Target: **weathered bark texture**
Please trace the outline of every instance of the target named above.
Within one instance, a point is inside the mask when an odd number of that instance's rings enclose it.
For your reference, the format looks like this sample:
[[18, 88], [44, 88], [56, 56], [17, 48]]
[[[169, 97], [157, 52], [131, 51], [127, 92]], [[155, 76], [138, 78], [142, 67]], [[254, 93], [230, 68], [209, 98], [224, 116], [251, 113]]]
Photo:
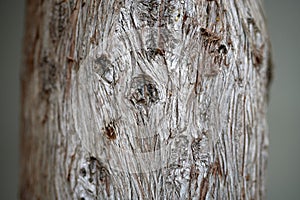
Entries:
[[27, 0], [27, 15], [24, 54], [24, 67], [22, 71], [21, 185], [20, 194], [22, 199], [210, 199], [263, 199], [265, 195], [265, 171], [267, 159], [268, 135], [266, 119], [267, 96], [270, 77], [270, 49], [260, 0], [116, 0], [65, 0], [39, 1]]

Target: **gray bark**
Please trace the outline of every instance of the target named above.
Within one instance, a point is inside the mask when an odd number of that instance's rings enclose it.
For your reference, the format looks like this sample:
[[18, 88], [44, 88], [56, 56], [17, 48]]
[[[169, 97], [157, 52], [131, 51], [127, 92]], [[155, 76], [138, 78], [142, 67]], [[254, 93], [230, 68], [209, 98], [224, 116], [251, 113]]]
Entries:
[[160, 0], [98, 0], [40, 1], [27, 0], [26, 31], [24, 41], [24, 66], [22, 72], [21, 161], [20, 199], [230, 199], [265, 199], [265, 178], [268, 143], [268, 133], [266, 121], [267, 96], [270, 79], [270, 48], [261, 1], [221, 0], [184, 0], [180, 1]]

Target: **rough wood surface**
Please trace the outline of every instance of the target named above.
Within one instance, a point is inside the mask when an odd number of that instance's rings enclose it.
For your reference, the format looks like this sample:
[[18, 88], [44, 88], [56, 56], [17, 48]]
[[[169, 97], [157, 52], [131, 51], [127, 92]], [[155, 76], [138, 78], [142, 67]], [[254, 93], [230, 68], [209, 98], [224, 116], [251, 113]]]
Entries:
[[265, 171], [267, 159], [268, 135], [266, 119], [267, 96], [270, 79], [270, 50], [261, 1], [239, 0], [134, 0], [75, 0], [39, 1], [27, 0], [27, 15], [22, 76], [21, 170], [20, 193], [21, 199], [209, 199], [265, 199]]

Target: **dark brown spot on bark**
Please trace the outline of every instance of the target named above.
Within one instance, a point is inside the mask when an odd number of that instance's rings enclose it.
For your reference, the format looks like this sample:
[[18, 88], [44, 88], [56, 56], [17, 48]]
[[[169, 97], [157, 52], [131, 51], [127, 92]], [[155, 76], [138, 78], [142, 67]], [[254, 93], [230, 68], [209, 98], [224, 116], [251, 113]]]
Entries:
[[85, 177], [87, 173], [85, 168], [81, 168], [80, 171], [80, 175], [83, 177]]
[[262, 64], [263, 60], [263, 53], [264, 45], [262, 45], [262, 46], [258, 48], [256, 47], [255, 46], [253, 50], [252, 51], [252, 59], [254, 67], [258, 67]]
[[250, 180], [250, 174], [247, 174], [245, 178], [247, 182], [248, 181]]
[[206, 28], [202, 28], [204, 27], [200, 28], [200, 31], [201, 35], [204, 39], [204, 44], [207, 45], [210, 43], [214, 43], [214, 44], [218, 42], [223, 38], [217, 34]]
[[93, 178], [89, 178], [88, 180], [91, 184], [93, 182]]
[[94, 157], [92, 155], [89, 159], [89, 161], [90, 161], [94, 162], [98, 160]]
[[111, 140], [115, 140], [117, 136], [116, 130], [116, 126], [114, 121], [112, 121], [107, 125], [106, 125], [104, 129], [104, 133], [107, 138]]
[[218, 49], [218, 52], [221, 53], [227, 54], [228, 52], [227, 47], [223, 44], [221, 44]]

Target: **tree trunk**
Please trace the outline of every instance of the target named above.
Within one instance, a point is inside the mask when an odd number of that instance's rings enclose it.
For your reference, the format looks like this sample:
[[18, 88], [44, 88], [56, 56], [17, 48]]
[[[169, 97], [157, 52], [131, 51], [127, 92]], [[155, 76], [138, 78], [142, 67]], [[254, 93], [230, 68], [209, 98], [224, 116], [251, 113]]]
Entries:
[[24, 67], [22, 71], [21, 166], [20, 199], [213, 199], [265, 199], [265, 172], [267, 159], [268, 135], [266, 119], [267, 96], [270, 79], [270, 47], [263, 14], [261, 0], [250, 1], [232, 0], [174, 0], [73, 0], [39, 1], [27, 0], [27, 15], [24, 51]]

